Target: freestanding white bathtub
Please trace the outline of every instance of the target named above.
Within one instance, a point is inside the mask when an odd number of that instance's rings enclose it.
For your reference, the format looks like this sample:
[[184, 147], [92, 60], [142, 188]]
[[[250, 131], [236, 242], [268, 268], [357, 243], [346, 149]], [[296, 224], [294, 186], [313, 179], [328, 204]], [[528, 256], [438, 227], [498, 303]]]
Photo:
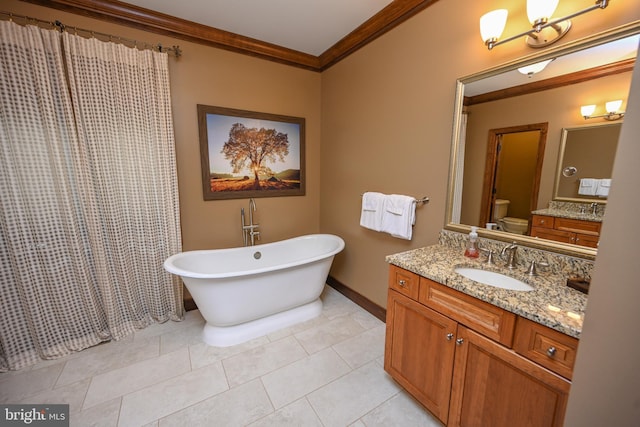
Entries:
[[171, 273], [181, 276], [206, 322], [203, 334], [204, 341], [210, 345], [220, 347], [235, 345], [318, 316], [322, 310], [322, 303], [320, 299], [334, 256], [344, 248], [344, 241], [338, 236], [327, 234], [315, 234], [297, 237], [277, 242], [253, 246], [224, 249], [189, 251], [173, 255], [165, 261], [164, 268]]

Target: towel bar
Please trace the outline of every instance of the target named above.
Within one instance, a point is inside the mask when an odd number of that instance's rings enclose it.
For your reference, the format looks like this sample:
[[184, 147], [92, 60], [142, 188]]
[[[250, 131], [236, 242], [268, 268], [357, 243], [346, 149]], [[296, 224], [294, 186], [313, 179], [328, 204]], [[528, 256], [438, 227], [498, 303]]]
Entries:
[[[424, 197], [419, 199], [415, 199], [414, 198], [413, 203], [420, 204], [425, 204], [429, 202], [429, 197]], [[361, 198], [363, 195], [364, 194], [361, 194]]]
[[414, 203], [419, 204], [425, 204], [429, 202], [429, 197], [424, 197], [420, 199], [416, 199], [415, 198]]

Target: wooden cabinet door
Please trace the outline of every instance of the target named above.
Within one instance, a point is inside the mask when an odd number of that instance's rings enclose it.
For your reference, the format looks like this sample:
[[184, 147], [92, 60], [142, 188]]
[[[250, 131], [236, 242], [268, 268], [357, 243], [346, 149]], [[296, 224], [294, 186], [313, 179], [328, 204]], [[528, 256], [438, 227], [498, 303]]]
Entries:
[[457, 338], [464, 341], [456, 347], [454, 374], [451, 395], [451, 405], [448, 425], [453, 426], [505, 427], [522, 426], [562, 426], [570, 385], [568, 381], [506, 348], [460, 325], [458, 329]]
[[445, 424], [447, 421], [455, 347], [456, 322], [391, 289], [388, 293], [386, 333], [384, 365], [385, 369], [395, 380]]

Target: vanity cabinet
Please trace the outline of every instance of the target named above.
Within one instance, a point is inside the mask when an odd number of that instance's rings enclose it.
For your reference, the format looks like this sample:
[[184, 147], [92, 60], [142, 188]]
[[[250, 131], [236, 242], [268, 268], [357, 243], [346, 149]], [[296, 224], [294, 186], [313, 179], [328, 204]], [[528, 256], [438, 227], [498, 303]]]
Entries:
[[533, 215], [530, 236], [556, 241], [589, 247], [596, 248], [598, 244], [601, 226], [600, 222], [540, 215]]
[[[570, 386], [570, 382], [529, 356], [529, 352], [538, 353], [548, 351], [547, 343], [556, 347], [555, 355], [569, 354], [574, 342], [567, 343], [540, 324], [540, 331], [512, 313], [395, 266], [390, 265], [384, 367], [393, 378], [447, 426], [512, 426], [525, 424], [531, 426], [562, 426]], [[416, 299], [415, 292], [405, 292], [408, 284], [418, 284]], [[572, 370], [571, 355], [559, 359], [570, 361], [567, 369]], [[553, 341], [543, 340], [541, 336], [550, 337]]]

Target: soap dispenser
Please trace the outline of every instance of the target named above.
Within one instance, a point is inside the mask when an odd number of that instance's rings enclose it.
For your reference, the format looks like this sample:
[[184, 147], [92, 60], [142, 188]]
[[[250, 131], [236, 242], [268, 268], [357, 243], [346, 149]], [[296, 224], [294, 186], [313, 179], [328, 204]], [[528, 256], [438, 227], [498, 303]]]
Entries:
[[469, 234], [469, 238], [466, 249], [464, 255], [470, 258], [479, 258], [479, 251], [476, 243], [478, 236], [477, 231], [477, 227], [472, 226]]

